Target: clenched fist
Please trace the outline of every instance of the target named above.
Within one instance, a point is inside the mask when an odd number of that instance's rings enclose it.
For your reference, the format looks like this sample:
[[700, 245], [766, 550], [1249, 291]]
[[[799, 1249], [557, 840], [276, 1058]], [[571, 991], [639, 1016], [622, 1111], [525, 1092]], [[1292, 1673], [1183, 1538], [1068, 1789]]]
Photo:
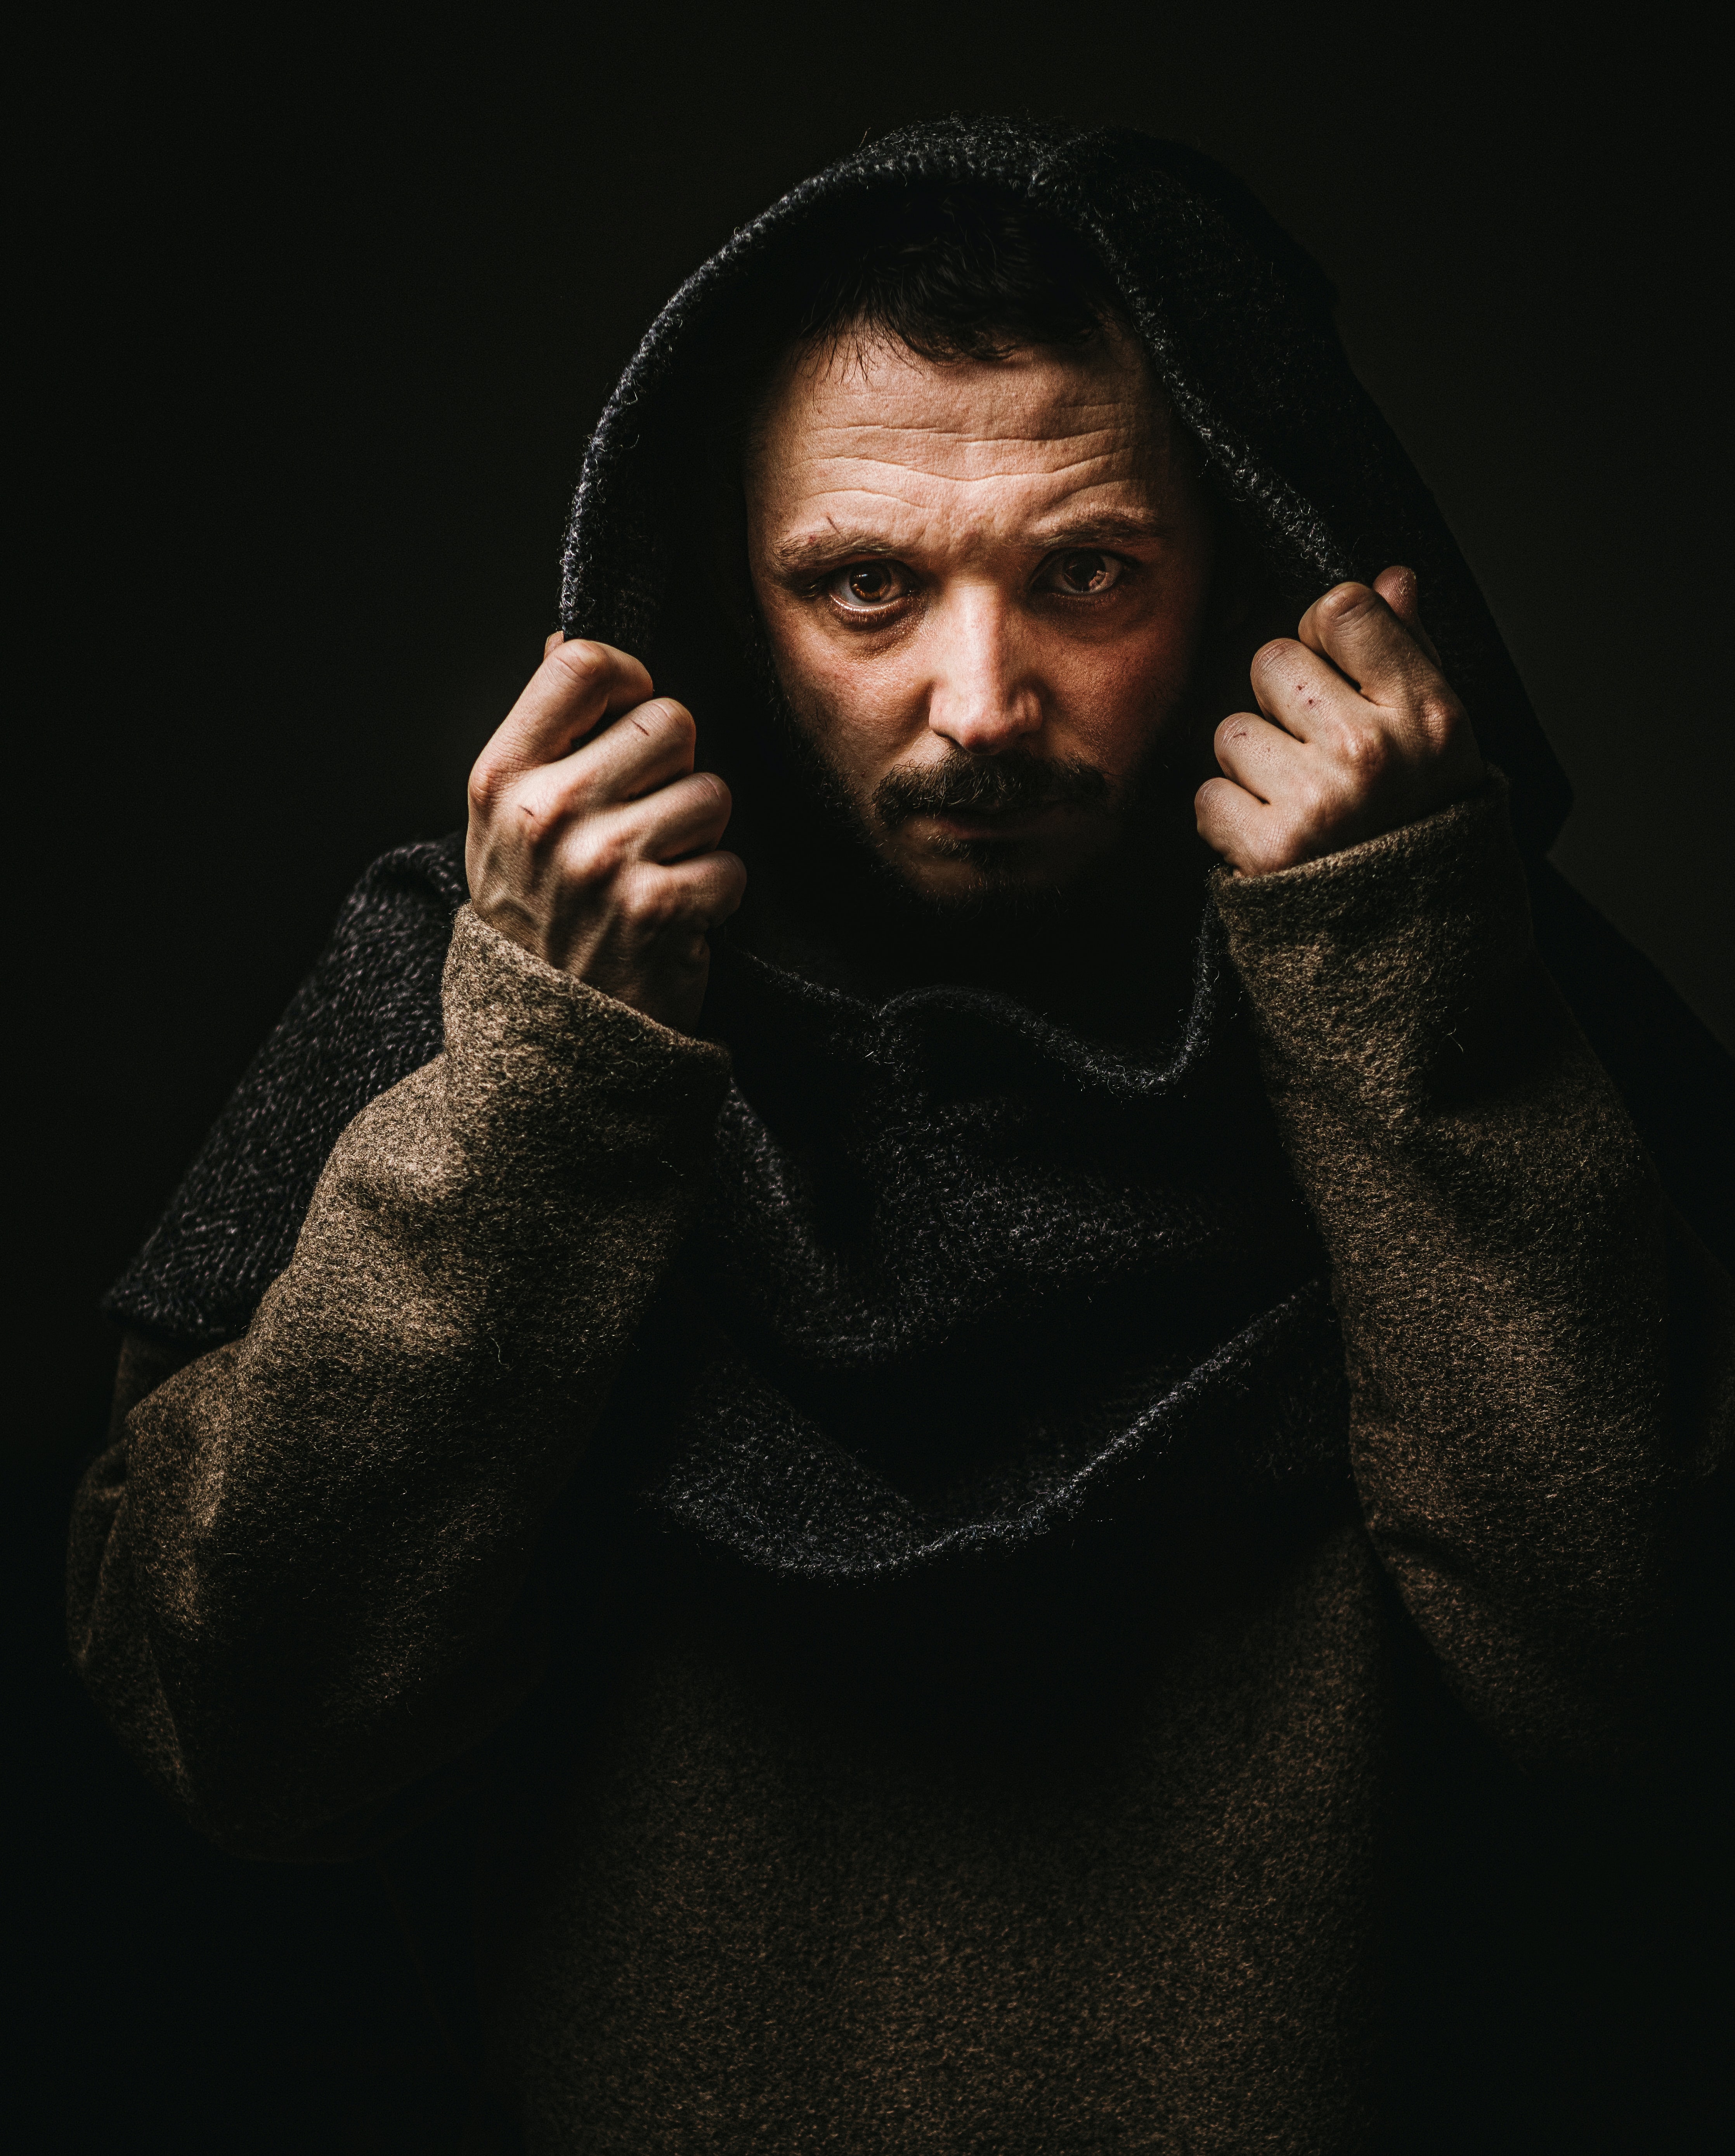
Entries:
[[1200, 835], [1238, 872], [1249, 875], [1270, 872], [1333, 852], [1419, 819], [1464, 797], [1481, 783], [1486, 772], [1468, 716], [1439, 669], [1438, 655], [1419, 624], [1414, 574], [1393, 567], [1368, 585], [1339, 584], [1312, 605], [1299, 624], [1297, 639], [1277, 639], [1258, 651], [1250, 670], [1260, 714], [1234, 714], [1217, 727], [1214, 747], [1224, 774], [1201, 787], [1194, 803]]
[[652, 680], [639, 661], [610, 646], [551, 636], [541, 666], [471, 772], [466, 864], [472, 905], [480, 916], [538, 957], [671, 1029], [690, 1031], [697, 1022], [709, 968], [708, 932], [738, 908], [747, 874], [737, 855], [718, 850], [732, 806], [722, 779], [695, 770], [695, 721], [680, 703], [652, 696]]

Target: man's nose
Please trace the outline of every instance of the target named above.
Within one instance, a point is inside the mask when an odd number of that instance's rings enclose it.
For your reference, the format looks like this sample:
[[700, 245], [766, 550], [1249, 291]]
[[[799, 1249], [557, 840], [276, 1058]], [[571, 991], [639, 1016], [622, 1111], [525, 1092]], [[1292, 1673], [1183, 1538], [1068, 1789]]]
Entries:
[[978, 586], [955, 594], [932, 624], [932, 668], [928, 709], [928, 727], [969, 754], [990, 755], [1001, 752], [1041, 729], [1044, 716], [1041, 693], [1023, 654], [1018, 622], [998, 592]]

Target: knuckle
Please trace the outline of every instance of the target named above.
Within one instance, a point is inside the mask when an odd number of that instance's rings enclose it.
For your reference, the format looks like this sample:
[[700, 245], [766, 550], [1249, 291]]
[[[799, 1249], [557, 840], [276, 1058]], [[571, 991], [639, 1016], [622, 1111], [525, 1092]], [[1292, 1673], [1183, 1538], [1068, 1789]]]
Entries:
[[602, 885], [618, 879], [629, 857], [622, 834], [598, 819], [582, 824], [575, 833], [567, 854], [567, 866], [574, 880], [583, 885]]
[[649, 713], [655, 714], [656, 732], [671, 744], [685, 747], [690, 746], [696, 738], [696, 726], [691, 714], [685, 706], [671, 698], [657, 698], [644, 708]]
[[506, 775], [502, 767], [485, 752], [472, 767], [468, 779], [467, 797], [470, 808], [485, 815], [491, 814], [497, 806], [505, 786]]
[[643, 867], [624, 878], [622, 894], [624, 909], [639, 928], [655, 934], [675, 924], [685, 910], [679, 886], [666, 872], [650, 867]]
[[542, 848], [557, 837], [570, 819], [570, 803], [546, 787], [531, 787], [524, 788], [516, 801], [517, 829], [521, 838], [533, 848]]
[[1353, 782], [1365, 786], [1376, 781], [1388, 771], [1392, 759], [1392, 744], [1388, 736], [1376, 726], [1350, 723], [1342, 729], [1336, 745], [1336, 756]]
[[1415, 716], [1419, 730], [1431, 744], [1442, 747], [1453, 741], [1464, 723], [1464, 712], [1455, 697], [1442, 685], [1427, 690], [1418, 701]]
[[605, 647], [584, 639], [568, 639], [554, 648], [545, 662], [571, 677], [575, 685], [588, 685], [612, 671], [612, 657]]

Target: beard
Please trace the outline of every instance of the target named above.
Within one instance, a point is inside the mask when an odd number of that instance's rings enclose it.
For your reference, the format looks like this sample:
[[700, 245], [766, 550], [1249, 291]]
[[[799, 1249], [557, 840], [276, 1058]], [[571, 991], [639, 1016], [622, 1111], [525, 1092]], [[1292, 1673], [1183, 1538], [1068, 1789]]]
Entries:
[[[894, 770], [864, 795], [827, 754], [819, 730], [803, 721], [787, 695], [756, 612], [747, 645], [758, 717], [752, 778], [742, 771], [741, 807], [752, 820], [741, 842], [751, 867], [747, 899], [729, 932], [747, 950], [846, 992], [880, 997], [925, 981], [965, 982], [998, 989], [1091, 1030], [1135, 981], [1134, 1011], [1110, 1029], [1132, 1039], [1152, 1013], [1163, 1014], [1190, 996], [1193, 947], [1209, 860], [1197, 836], [1192, 806], [1202, 746], [1214, 722], [1192, 696], [1159, 726], [1139, 767], [1119, 780], [1090, 762], [1012, 750], [990, 758], [954, 750], [926, 770]], [[943, 841], [949, 858], [966, 860], [975, 872], [941, 889], [913, 881], [885, 849], [885, 836], [910, 818], [949, 812], [1008, 814], [1057, 804], [1093, 814], [1106, 824], [1102, 853], [1066, 878], [1034, 876], [1012, 843], [988, 839]]]
[[864, 895], [909, 923], [1029, 926], [1059, 918], [1081, 894], [1076, 886], [1097, 880], [1093, 872], [1065, 882], [1031, 875], [1015, 843], [986, 838], [937, 838], [927, 844], [932, 857], [965, 863], [976, 871], [968, 881], [940, 891], [914, 882], [884, 850], [885, 838], [915, 818], [952, 814], [1017, 814], [1054, 807], [1107, 815], [1122, 829], [1107, 850], [1111, 856], [1126, 851], [1127, 826], [1143, 821], [1147, 799], [1163, 791], [1159, 776], [1168, 759], [1154, 752], [1132, 783], [1120, 782], [1084, 758], [1054, 758], [1022, 749], [975, 757], [952, 745], [940, 762], [916, 770], [893, 769], [864, 798], [827, 752], [818, 730], [803, 721], [786, 691], [762, 629], [754, 640], [755, 672], [803, 822], [807, 823], [808, 877]]

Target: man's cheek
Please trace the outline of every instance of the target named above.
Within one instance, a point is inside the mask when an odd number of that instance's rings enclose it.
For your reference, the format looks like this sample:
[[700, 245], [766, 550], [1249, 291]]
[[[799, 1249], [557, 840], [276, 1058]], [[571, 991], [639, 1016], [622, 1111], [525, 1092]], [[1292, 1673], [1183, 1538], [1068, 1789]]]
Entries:
[[1131, 651], [1113, 649], [1083, 654], [1065, 680], [1060, 717], [1075, 751], [1118, 780], [1137, 771], [1181, 699], [1187, 679], [1184, 662], [1168, 649], [1147, 647]]
[[911, 746], [927, 732], [926, 702], [911, 684], [900, 681], [892, 670], [845, 664], [831, 668], [818, 687], [833, 760], [870, 789], [893, 764], [904, 759]]

